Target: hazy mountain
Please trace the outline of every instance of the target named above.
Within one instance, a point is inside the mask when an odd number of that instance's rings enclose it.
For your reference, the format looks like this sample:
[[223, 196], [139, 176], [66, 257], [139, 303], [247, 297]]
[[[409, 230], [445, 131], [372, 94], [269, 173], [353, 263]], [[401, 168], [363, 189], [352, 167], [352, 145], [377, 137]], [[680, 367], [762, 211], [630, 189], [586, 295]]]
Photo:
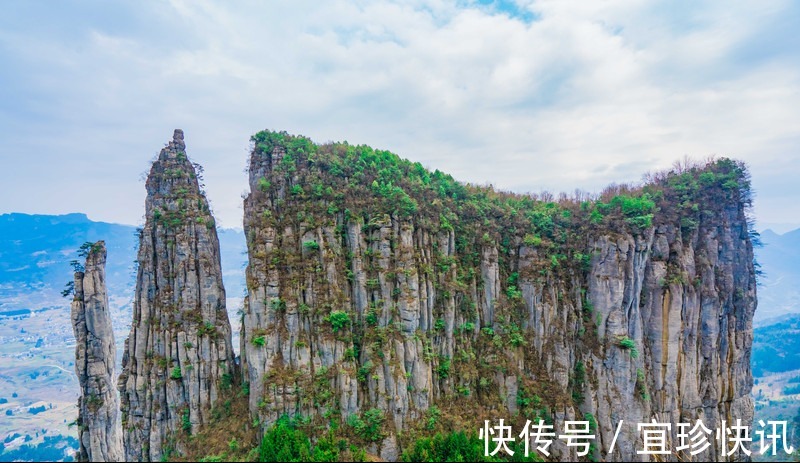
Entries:
[[[0, 312], [22, 309], [37, 309], [53, 304], [61, 305], [60, 293], [66, 283], [73, 278], [69, 262], [78, 258], [77, 251], [80, 245], [87, 241], [105, 240], [108, 251], [106, 274], [109, 291], [113, 297], [131, 296], [135, 279], [135, 266], [137, 239], [135, 226], [92, 221], [85, 214], [79, 213], [53, 216], [12, 213], [0, 215]], [[244, 287], [243, 268], [246, 259], [244, 237], [242, 231], [231, 229], [219, 229], [222, 258], [222, 264], [228, 297], [240, 298]]]
[[0, 313], [22, 309], [36, 309], [55, 304], [69, 306], [60, 300], [60, 293], [66, 283], [72, 279], [72, 271], [69, 262], [78, 258], [77, 249], [83, 242], [104, 239], [108, 247], [107, 279], [109, 290], [113, 295], [121, 296], [132, 291], [136, 241], [135, 228], [131, 226], [90, 221], [85, 214], [72, 214], [53, 216], [12, 213], [0, 215]]
[[[74, 337], [70, 320], [70, 301], [60, 294], [67, 282], [72, 280], [70, 261], [78, 259], [77, 250], [83, 242], [105, 240], [108, 254], [106, 272], [112, 318], [119, 356], [130, 329], [132, 296], [134, 287], [137, 238], [135, 226], [96, 222], [79, 213], [55, 216], [13, 213], [0, 215], [0, 417], [1, 452], [7, 450], [2, 458], [39, 459], [52, 460], [74, 445], [75, 428], [67, 425], [77, 418], [76, 400], [79, 393], [78, 383], [74, 373]], [[232, 328], [238, 332], [239, 325], [236, 313], [240, 307], [244, 284], [245, 245], [243, 231], [220, 228], [218, 232], [220, 242], [223, 274]]]
[[764, 245], [756, 250], [756, 258], [764, 275], [759, 279], [760, 285], [758, 289], [758, 306], [755, 316], [755, 320], [760, 322], [789, 313], [795, 313], [800, 312], [800, 228], [780, 235], [769, 229], [761, 233], [761, 240]]
[[751, 362], [754, 377], [759, 377], [767, 373], [780, 373], [795, 370], [800, 370], [800, 314], [788, 314], [776, 319], [772, 319], [770, 324], [756, 327], [754, 331], [754, 341]]

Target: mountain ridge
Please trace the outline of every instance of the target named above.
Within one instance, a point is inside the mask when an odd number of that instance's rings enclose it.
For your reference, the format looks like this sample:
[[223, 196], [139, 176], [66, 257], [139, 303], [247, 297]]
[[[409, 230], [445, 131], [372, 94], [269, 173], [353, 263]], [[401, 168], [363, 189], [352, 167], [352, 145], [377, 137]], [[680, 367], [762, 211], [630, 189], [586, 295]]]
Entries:
[[[624, 429], [614, 453], [607, 453], [616, 418], [635, 423], [655, 414], [671, 421], [701, 418], [711, 423], [724, 415], [752, 419], [750, 354], [755, 293], [755, 272], [746, 211], [749, 204], [749, 180], [742, 164], [725, 159], [652, 176], [651, 182], [637, 188], [615, 187], [596, 198], [538, 198], [462, 184], [440, 171], [431, 172], [392, 153], [360, 145], [314, 143], [304, 137], [266, 131], [255, 135], [249, 171], [251, 192], [245, 200], [245, 230], [249, 258], [241, 344], [242, 384], [225, 374], [209, 383], [214, 387], [234, 388], [250, 404], [239, 420], [254, 423], [265, 440], [284, 425], [282, 415], [304, 417], [290, 426], [314, 436], [314, 451], [319, 450], [319, 429], [330, 427], [331, 435], [390, 460], [420, 450], [426, 431], [472, 430], [471, 420], [498, 409], [514, 419], [541, 418], [560, 426], [564, 419], [590, 419], [599, 438], [592, 455], [629, 459], [639, 443], [634, 433]], [[154, 168], [148, 181], [147, 225], [139, 235], [148, 244], [139, 254], [157, 260], [138, 270], [136, 305], [155, 304], [159, 312], [137, 311], [133, 322], [157, 342], [146, 352], [132, 345], [126, 360], [152, 379], [140, 392], [138, 380], [127, 389], [149, 399], [184, 383], [195, 367], [206, 372], [207, 354], [187, 365], [186, 356], [204, 337], [230, 344], [230, 332], [194, 317], [193, 301], [215, 300], [174, 283], [193, 273], [191, 261], [219, 254], [217, 242], [198, 234], [214, 223], [200, 197], [180, 185], [193, 174], [186, 168]], [[206, 429], [209, 403], [172, 409], [172, 398], [145, 415], [155, 438], [144, 436], [128, 455], [145, 460], [198, 449], [185, 445], [186, 437]], [[167, 156], [186, 163], [182, 133], [177, 130]], [[576, 459], [576, 451], [556, 442], [552, 449], [563, 458]], [[176, 247], [199, 236], [199, 245], [176, 253]], [[210, 278], [220, 282], [223, 271], [205, 264]], [[65, 218], [70, 224], [89, 219], [76, 213]], [[151, 292], [151, 278], [165, 279]], [[707, 458], [722, 458], [711, 449]], [[213, 412], [211, 426], [221, 417]]]
[[[331, 413], [349, 438], [385, 459], [396, 459], [426, 436], [419, 428], [429, 410], [447, 410], [449, 423], [469, 429], [491, 409], [518, 420], [544, 418], [555, 422], [591, 416], [598, 436], [597, 450], [611, 459], [634, 459], [637, 436], [623, 429], [614, 452], [609, 453], [615, 420], [646, 423], [654, 414], [666, 420], [718, 422], [722, 416], [736, 416], [749, 423], [753, 412], [749, 358], [755, 302], [755, 271], [746, 210], [750, 204], [748, 175], [742, 165], [726, 158], [655, 175], [642, 188], [613, 187], [597, 198], [538, 198], [459, 183], [446, 173], [429, 171], [388, 151], [343, 143], [315, 144], [306, 137], [265, 130], [254, 135], [249, 171], [250, 193], [245, 199], [245, 227], [249, 248], [248, 283], [241, 348], [243, 369], [250, 393], [250, 413], [264, 423], [280, 423], [281, 415], [300, 415], [311, 422], [309, 432], [324, 425]], [[577, 459], [575, 452], [554, 441], [552, 449], [564, 459]], [[703, 458], [726, 458], [712, 449]]]

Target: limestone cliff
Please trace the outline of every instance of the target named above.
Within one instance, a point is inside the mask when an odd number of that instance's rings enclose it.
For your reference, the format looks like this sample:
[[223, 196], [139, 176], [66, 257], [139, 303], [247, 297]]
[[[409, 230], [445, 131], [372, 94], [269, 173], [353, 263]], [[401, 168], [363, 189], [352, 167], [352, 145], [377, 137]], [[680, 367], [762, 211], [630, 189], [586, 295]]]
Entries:
[[[671, 421], [673, 440], [677, 442], [675, 423], [701, 420], [713, 430], [722, 421], [752, 421], [750, 353], [756, 297], [752, 250], [745, 213], [750, 200], [746, 170], [736, 162], [725, 159], [656, 176], [642, 188], [613, 190], [596, 199], [534, 198], [496, 192], [490, 188], [462, 185], [440, 171], [432, 172], [389, 153], [346, 144], [315, 145], [307, 139], [273, 132], [255, 134], [249, 169], [250, 192], [243, 205], [249, 257], [241, 346], [243, 374], [249, 385], [251, 414], [267, 425], [283, 414], [308, 416], [317, 427], [336, 421], [356, 440], [387, 459], [395, 459], [419, 431], [458, 427], [476, 431], [484, 419], [504, 418], [520, 427], [527, 420], [545, 419], [560, 433], [565, 419], [586, 419], [598, 437], [592, 453], [598, 458], [636, 460], [643, 443], [636, 422]], [[553, 455], [576, 460], [575, 452], [556, 439]], [[730, 460], [713, 445], [698, 459]], [[608, 452], [619, 421], [624, 422], [614, 452]]]
[[181, 450], [181, 437], [195, 432], [210, 419], [212, 408], [225, 389], [229, 388], [235, 373], [234, 354], [231, 343], [231, 331], [225, 306], [225, 292], [222, 281], [218, 236], [206, 197], [200, 189], [196, 170], [186, 156], [182, 130], [176, 130], [172, 140], [160, 153], [147, 178], [146, 221], [141, 231], [131, 333], [126, 341], [120, 385], [125, 458], [131, 461], [157, 461]]
[[87, 254], [83, 271], [74, 273], [74, 297], [71, 306], [71, 318], [76, 341], [76, 357], [75, 368], [81, 390], [78, 404], [79, 414], [77, 421], [80, 447], [77, 456], [78, 461], [122, 461], [123, 455], [118, 413], [119, 401], [116, 390], [115, 356], [115, 344], [109, 308], [105, 277], [106, 249], [103, 240], [81, 249]]

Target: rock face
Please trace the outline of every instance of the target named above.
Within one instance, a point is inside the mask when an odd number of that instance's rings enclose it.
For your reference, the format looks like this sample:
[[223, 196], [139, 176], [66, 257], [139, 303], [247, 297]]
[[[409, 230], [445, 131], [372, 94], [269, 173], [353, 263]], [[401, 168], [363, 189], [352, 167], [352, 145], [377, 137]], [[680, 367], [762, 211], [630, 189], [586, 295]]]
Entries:
[[[608, 447], [617, 419], [624, 419], [627, 424], [653, 420], [665, 423], [694, 423], [700, 420], [713, 430], [723, 422], [734, 425], [737, 418], [749, 427], [753, 419], [752, 378], [749, 363], [752, 343], [752, 319], [756, 305], [755, 276], [746, 219], [739, 201], [728, 201], [692, 230], [663, 222], [641, 236], [599, 239], [595, 244], [595, 254], [589, 274], [589, 293], [606, 339], [630, 337], [639, 349], [638, 358], [634, 358], [619, 349], [604, 356], [592, 355], [586, 362], [594, 367], [587, 371], [588, 376], [596, 375], [597, 388], [587, 387], [582, 408], [596, 416], [605, 451]], [[625, 429], [613, 459], [629, 458], [642, 448], [640, 433], [632, 426]], [[702, 459], [711, 461], [740, 460], [743, 454], [721, 455], [718, 445], [712, 445]], [[672, 442], [679, 442], [674, 424]]]
[[75, 367], [81, 390], [79, 401], [78, 429], [80, 446], [77, 457], [78, 461], [122, 461], [123, 456], [119, 419], [119, 402], [116, 389], [115, 356], [115, 343], [109, 309], [105, 278], [106, 249], [104, 241], [99, 241], [87, 249], [84, 271], [74, 273], [74, 297], [71, 307], [71, 317], [76, 341], [76, 358]]
[[[517, 434], [526, 420], [546, 419], [562, 434], [564, 420], [587, 419], [597, 437], [593, 450], [597, 458], [639, 460], [644, 441], [636, 423], [669, 422], [672, 442], [679, 443], [676, 423], [702, 421], [713, 430], [724, 421], [752, 422], [750, 355], [756, 290], [752, 248], [745, 212], [749, 202], [749, 182], [742, 166], [726, 159], [657, 177], [641, 190], [615, 192], [595, 201], [532, 199], [459, 184], [438, 171], [433, 173], [389, 153], [343, 144], [318, 145], [284, 133], [257, 133], [249, 167], [250, 193], [244, 201], [244, 226], [250, 249], [241, 345], [243, 374], [250, 387], [250, 413], [267, 425], [283, 414], [308, 416], [320, 425], [338, 417], [353, 436], [386, 459], [396, 459], [423, 420], [442, 414], [452, 425], [476, 432], [485, 419], [515, 422]], [[666, 458], [732, 460], [742, 455], [722, 455], [710, 435], [711, 447], [696, 457], [683, 454]], [[551, 452], [561, 459], [578, 459], [574, 449], [555, 439]], [[379, 432], [363, 432], [357, 421], [378, 423]], [[613, 453], [610, 447], [618, 424], [623, 424]]]
[[[647, 460], [640, 423], [669, 423], [670, 449], [681, 443], [678, 424], [702, 422], [708, 429], [752, 422], [750, 357], [756, 282], [747, 212], [750, 202], [749, 180], [744, 166], [728, 158], [658, 174], [642, 187], [610, 189], [598, 198], [531, 198], [460, 183], [384, 151], [345, 144], [315, 145], [306, 138], [271, 132], [256, 133], [249, 168], [250, 192], [243, 205], [249, 257], [241, 339], [241, 373], [252, 417], [265, 428], [283, 415], [298, 416], [304, 430], [344, 447], [347, 441], [387, 460], [395, 460], [420, 437], [456, 429], [474, 433], [487, 421], [506, 420], [518, 435], [526, 421], [545, 421], [563, 435], [565, 420], [586, 420], [595, 436], [588, 459]], [[76, 370], [81, 383], [80, 418], [81, 460], [155, 461], [185, 452], [186, 437], [212, 422], [212, 409], [239, 378], [227, 316], [216, 228], [194, 166], [186, 156], [182, 130], [177, 130], [152, 167], [147, 180], [146, 223], [141, 232], [131, 334], [126, 341], [120, 380], [122, 438], [118, 430], [114, 386], [114, 345], [104, 280], [105, 247], [101, 241], [88, 248], [85, 272], [76, 273], [72, 314], [76, 337]], [[739, 461], [746, 455], [723, 448], [711, 433], [709, 448], [695, 456], [682, 452], [657, 459]], [[577, 449], [556, 438], [550, 448], [553, 459], [578, 460]]]
[[146, 223], [141, 233], [138, 255], [138, 267], [131, 333], [126, 341], [120, 386], [125, 459], [131, 461], [157, 461], [181, 450], [181, 437], [191, 433], [210, 420], [211, 411], [217, 400], [231, 384], [235, 374], [234, 354], [231, 343], [231, 331], [225, 306], [225, 292], [222, 281], [218, 237], [205, 195], [200, 189], [196, 170], [186, 156], [182, 130], [176, 130], [172, 140], [160, 153], [147, 178]]

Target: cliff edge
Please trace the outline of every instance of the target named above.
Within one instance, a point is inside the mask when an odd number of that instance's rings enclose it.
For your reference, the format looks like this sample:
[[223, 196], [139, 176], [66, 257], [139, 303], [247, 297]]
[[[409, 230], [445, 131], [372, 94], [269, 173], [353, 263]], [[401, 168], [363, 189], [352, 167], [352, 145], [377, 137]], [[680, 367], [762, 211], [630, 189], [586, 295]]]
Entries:
[[[672, 442], [678, 442], [676, 423], [702, 421], [710, 428], [739, 419], [749, 426], [753, 412], [749, 359], [757, 288], [746, 211], [751, 199], [745, 166], [725, 158], [656, 175], [642, 187], [609, 189], [598, 198], [534, 198], [459, 183], [439, 171], [432, 172], [388, 152], [344, 143], [317, 145], [304, 137], [266, 131], [255, 134], [249, 168], [250, 192], [244, 203], [244, 226], [248, 242], [247, 292], [241, 340], [244, 378], [250, 385], [250, 413], [268, 425], [283, 415], [309, 417], [311, 429], [336, 420], [351, 438], [386, 459], [395, 459], [420, 436], [438, 429], [477, 430], [485, 420], [507, 419], [521, 429], [526, 420], [544, 420], [562, 434], [564, 420], [587, 419], [597, 437], [591, 453], [609, 459], [638, 460], [643, 438], [635, 423], [672, 422]], [[741, 457], [724, 455], [714, 445], [698, 456], [681, 455], [676, 458], [723, 460]], [[556, 439], [551, 452], [561, 459], [577, 459], [576, 451]], [[625, 423], [612, 453], [611, 445], [618, 423]]]
[[231, 331], [225, 305], [225, 292], [222, 280], [218, 236], [206, 197], [200, 188], [195, 167], [187, 158], [182, 130], [176, 130], [172, 141], [161, 151], [148, 176], [145, 223], [140, 235], [138, 265], [131, 332], [126, 341], [120, 385], [125, 458], [129, 461], [159, 461], [181, 451], [184, 438], [211, 421], [212, 406], [230, 385], [235, 375], [234, 353], [231, 342]]
[[115, 355], [116, 349], [109, 308], [105, 277], [106, 249], [103, 240], [82, 246], [81, 252], [86, 258], [83, 270], [74, 273], [74, 296], [71, 306], [71, 318], [76, 341], [76, 358], [75, 367], [81, 390], [78, 406], [79, 414], [77, 422], [80, 446], [77, 456], [77, 461], [122, 461], [123, 457], [119, 413], [119, 401], [116, 390]]

